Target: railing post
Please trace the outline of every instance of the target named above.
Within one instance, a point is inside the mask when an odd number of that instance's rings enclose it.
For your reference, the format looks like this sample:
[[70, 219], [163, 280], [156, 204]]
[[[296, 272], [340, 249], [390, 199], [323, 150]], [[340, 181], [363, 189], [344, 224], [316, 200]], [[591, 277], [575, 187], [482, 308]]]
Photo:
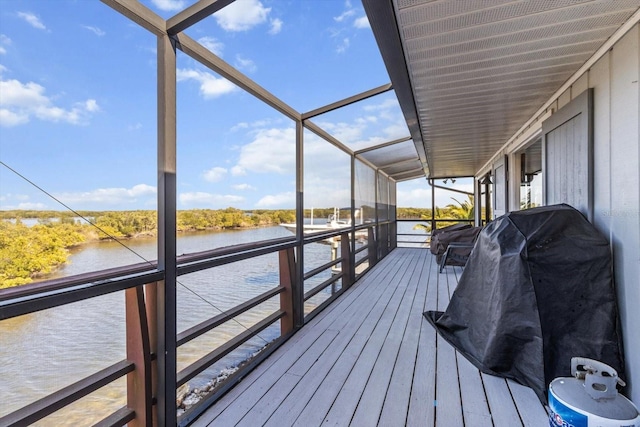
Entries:
[[135, 411], [135, 419], [129, 423], [130, 427], [152, 426], [152, 392], [150, 342], [144, 294], [142, 286], [125, 289], [126, 321], [126, 345], [127, 359], [135, 364], [135, 370], [127, 375], [127, 406]]
[[151, 372], [151, 388], [150, 392], [152, 397], [152, 413], [151, 426], [158, 426], [158, 406], [153, 404], [153, 397], [157, 398], [158, 390], [158, 374], [157, 353], [158, 345], [157, 304], [158, 282], [154, 282], [144, 285], [149, 338], [149, 346], [150, 356], [156, 355], [156, 359], [152, 357], [150, 368]]
[[296, 272], [294, 248], [290, 248], [279, 251], [279, 266], [280, 284], [285, 290], [280, 295], [280, 309], [285, 312], [285, 316], [281, 318], [281, 335], [283, 336], [293, 331], [295, 323], [294, 320], [294, 296], [293, 287], [295, 282]]
[[397, 248], [397, 220], [394, 219], [390, 227], [391, 228], [390, 235], [390, 245], [392, 250], [396, 248]]
[[342, 289], [348, 289], [352, 285], [355, 280], [355, 272], [354, 263], [352, 263], [351, 250], [351, 246], [349, 237], [351, 232], [345, 232], [340, 235], [341, 245], [341, 256], [342, 260], [341, 265], [341, 269], [343, 274], [342, 279]]
[[386, 223], [380, 226], [380, 233], [378, 242], [379, 248], [379, 259], [383, 258], [387, 255], [388, 251], [388, 224]]
[[375, 229], [373, 226], [367, 228], [368, 236], [368, 246], [369, 267], [374, 266], [377, 262], [377, 245]]

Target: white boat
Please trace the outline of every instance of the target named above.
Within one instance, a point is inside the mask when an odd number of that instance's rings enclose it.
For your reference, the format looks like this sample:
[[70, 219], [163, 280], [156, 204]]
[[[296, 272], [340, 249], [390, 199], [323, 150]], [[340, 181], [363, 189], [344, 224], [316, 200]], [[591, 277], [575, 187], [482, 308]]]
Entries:
[[[318, 233], [325, 231], [331, 231], [339, 229], [352, 227], [350, 214], [347, 219], [340, 219], [340, 208], [334, 208], [334, 212], [328, 216], [326, 222], [322, 223], [314, 223], [313, 212], [312, 208], [311, 213], [310, 223], [302, 225], [304, 234]], [[297, 223], [284, 223], [279, 225], [296, 234]], [[362, 224], [361, 209], [356, 209], [354, 215], [357, 224], [359, 218]], [[367, 230], [360, 230], [356, 232], [356, 237], [367, 237]]]

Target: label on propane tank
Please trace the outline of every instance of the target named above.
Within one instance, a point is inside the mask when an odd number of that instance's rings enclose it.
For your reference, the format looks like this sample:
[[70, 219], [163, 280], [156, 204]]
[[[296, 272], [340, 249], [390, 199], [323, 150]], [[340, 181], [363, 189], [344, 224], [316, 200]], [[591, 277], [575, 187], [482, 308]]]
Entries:
[[549, 422], [550, 427], [588, 427], [588, 417], [564, 405], [564, 404], [557, 400], [553, 393], [549, 392], [548, 394], [550, 411]]

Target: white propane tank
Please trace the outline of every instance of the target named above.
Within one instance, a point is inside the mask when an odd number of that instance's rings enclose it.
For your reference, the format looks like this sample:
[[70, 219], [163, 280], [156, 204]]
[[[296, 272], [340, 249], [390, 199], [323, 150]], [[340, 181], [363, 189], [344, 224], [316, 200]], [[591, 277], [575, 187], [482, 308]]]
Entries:
[[550, 383], [548, 397], [550, 410], [549, 423], [550, 427], [640, 427], [640, 414], [632, 402], [623, 396], [618, 394], [616, 386], [620, 384], [624, 386], [624, 382], [618, 378], [616, 370], [601, 362], [586, 358], [574, 357], [571, 361], [571, 368], [572, 378], [556, 378]]

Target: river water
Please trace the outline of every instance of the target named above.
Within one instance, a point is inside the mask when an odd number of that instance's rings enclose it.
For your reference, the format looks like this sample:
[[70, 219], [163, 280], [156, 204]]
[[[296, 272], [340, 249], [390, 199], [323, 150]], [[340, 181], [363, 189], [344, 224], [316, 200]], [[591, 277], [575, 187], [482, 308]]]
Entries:
[[[124, 292], [107, 295], [7, 320], [0, 323], [0, 417], [126, 358], [125, 339]], [[279, 285], [278, 254], [275, 253], [179, 277], [177, 293], [178, 331], [182, 331]], [[57, 277], [67, 276], [156, 259], [156, 238], [140, 238], [123, 242], [98, 242], [86, 244], [74, 250], [69, 263], [56, 273]], [[42, 426], [61, 425], [90, 425], [125, 405], [126, 381], [121, 379], [39, 422]], [[279, 298], [272, 298], [249, 312], [183, 346], [178, 349], [178, 371], [197, 360], [221, 344], [278, 309]], [[238, 244], [291, 236], [285, 229], [276, 226], [256, 229], [179, 234], [177, 254], [189, 253]], [[236, 365], [280, 335], [277, 324], [269, 328], [190, 382], [191, 388], [202, 386], [223, 369]], [[331, 257], [331, 246], [316, 243], [305, 246], [305, 270], [309, 270], [329, 261]], [[326, 279], [331, 273], [327, 272], [305, 283], [305, 291]], [[307, 311], [330, 295], [326, 290], [308, 302]]]

